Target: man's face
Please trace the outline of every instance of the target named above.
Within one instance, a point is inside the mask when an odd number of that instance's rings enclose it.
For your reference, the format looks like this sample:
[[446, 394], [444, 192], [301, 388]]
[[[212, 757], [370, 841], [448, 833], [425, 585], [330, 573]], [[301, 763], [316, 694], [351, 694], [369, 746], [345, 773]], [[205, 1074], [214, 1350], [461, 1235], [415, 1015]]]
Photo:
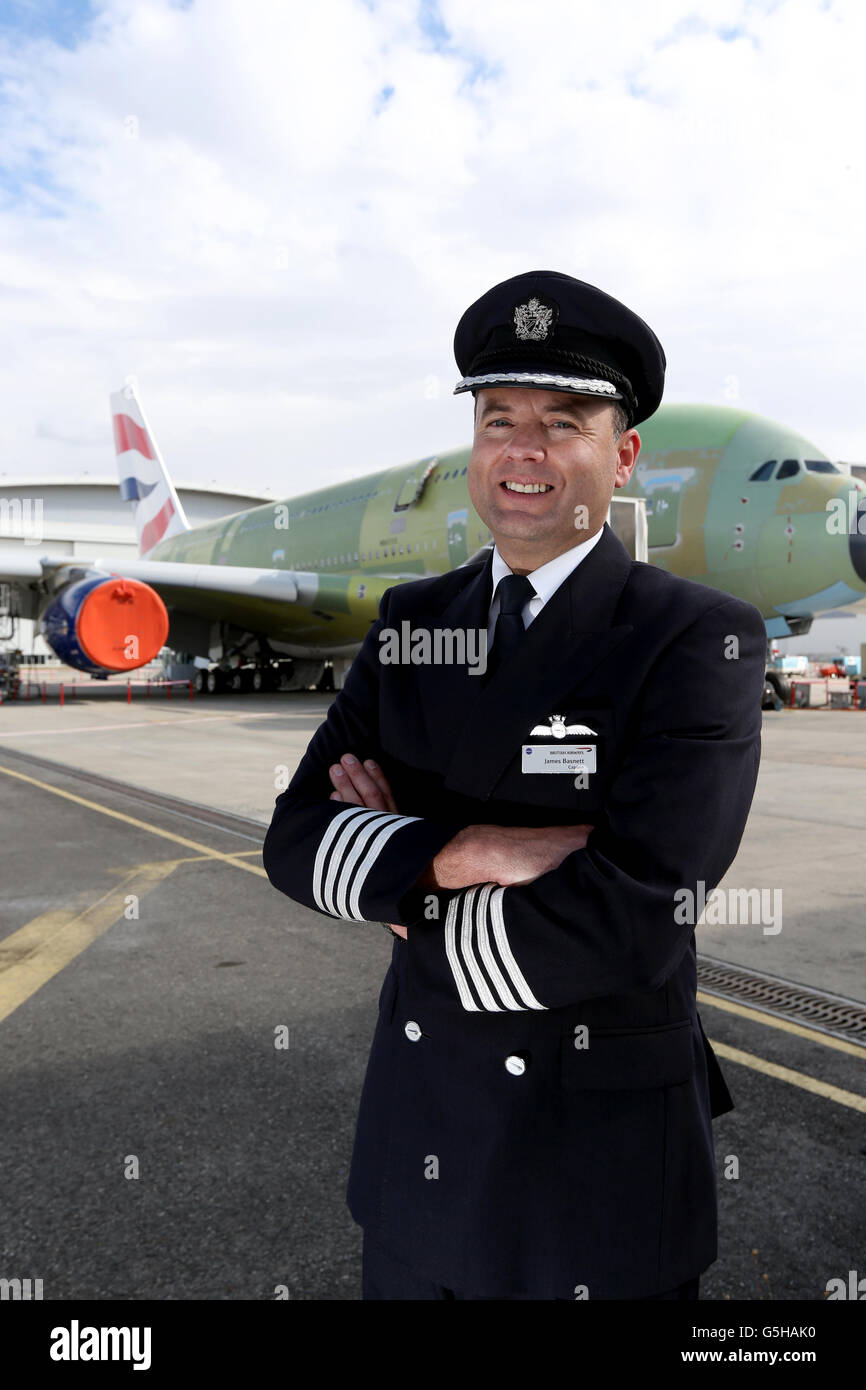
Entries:
[[[594, 535], [603, 525], [614, 489], [628, 483], [641, 445], [636, 429], [614, 437], [612, 403], [596, 397], [537, 389], [493, 386], [477, 392], [474, 440], [466, 479], [475, 510], [490, 529], [507, 564], [528, 571]], [[516, 489], [538, 486], [538, 490], [526, 492]]]

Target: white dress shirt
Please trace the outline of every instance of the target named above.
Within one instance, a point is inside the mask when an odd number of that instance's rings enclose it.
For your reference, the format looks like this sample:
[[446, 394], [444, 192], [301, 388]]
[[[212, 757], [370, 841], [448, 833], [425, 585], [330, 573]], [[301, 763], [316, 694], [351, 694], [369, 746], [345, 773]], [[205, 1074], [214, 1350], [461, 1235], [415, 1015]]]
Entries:
[[[535, 590], [535, 596], [524, 605], [522, 612], [524, 628], [528, 627], [554, 593], [601, 539], [603, 527], [596, 534], [554, 558], [526, 576]], [[492, 646], [494, 629], [500, 606], [498, 587], [500, 580], [513, 573], [498, 552], [498, 547], [494, 544], [492, 564], [493, 595], [490, 607], [487, 634], [488, 650]]]

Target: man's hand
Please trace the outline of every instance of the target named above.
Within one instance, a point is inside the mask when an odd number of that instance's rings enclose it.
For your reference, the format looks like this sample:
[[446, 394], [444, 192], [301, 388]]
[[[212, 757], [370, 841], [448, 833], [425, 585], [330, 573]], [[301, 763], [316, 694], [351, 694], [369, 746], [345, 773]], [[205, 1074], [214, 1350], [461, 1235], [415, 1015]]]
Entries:
[[[418, 886], [445, 889], [461, 889], [480, 883], [494, 882], [502, 886], [525, 884], [558, 867], [569, 854], [585, 847], [592, 826], [511, 827], [482, 824], [465, 827], [441, 849], [418, 881]], [[328, 770], [334, 789], [330, 799], [378, 810], [397, 812], [397, 807], [387, 779], [378, 764], [371, 758], [362, 763], [351, 754], [346, 754]], [[389, 924], [397, 934], [407, 940], [407, 928], [398, 924]]]
[[[398, 812], [388, 781], [374, 760], [369, 759], [361, 764], [351, 753], [342, 756], [339, 764], [332, 765], [329, 769], [329, 776], [335, 789], [329, 799], [379, 810]], [[389, 924], [394, 932], [405, 940], [407, 939], [407, 928], [399, 924]]]
[[538, 827], [516, 827], [481, 824], [466, 827], [442, 848], [418, 881], [419, 885], [448, 889], [461, 889], [478, 883], [493, 882], [506, 886], [527, 883], [558, 867], [569, 854], [584, 847], [593, 828], [589, 825]]
[[371, 758], [361, 763], [351, 754], [346, 754], [341, 757], [340, 763], [332, 765], [329, 769], [330, 780], [335, 789], [330, 799], [384, 811], [397, 812], [397, 808], [387, 780], [380, 767]]

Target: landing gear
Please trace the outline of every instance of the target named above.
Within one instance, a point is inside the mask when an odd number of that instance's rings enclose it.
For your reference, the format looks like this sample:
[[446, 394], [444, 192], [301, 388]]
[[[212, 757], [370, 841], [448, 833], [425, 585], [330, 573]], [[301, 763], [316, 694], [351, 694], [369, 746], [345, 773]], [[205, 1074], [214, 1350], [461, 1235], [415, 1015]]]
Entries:
[[217, 665], [197, 669], [192, 679], [195, 693], [202, 694], [230, 693], [304, 690], [317, 690], [332, 693], [335, 689], [334, 672], [332, 666], [321, 661], [286, 658], [275, 658], [264, 663], [230, 667]]
[[790, 703], [791, 691], [791, 682], [777, 671], [770, 671], [765, 674], [764, 689], [762, 699], [762, 709], [772, 709], [779, 710]]

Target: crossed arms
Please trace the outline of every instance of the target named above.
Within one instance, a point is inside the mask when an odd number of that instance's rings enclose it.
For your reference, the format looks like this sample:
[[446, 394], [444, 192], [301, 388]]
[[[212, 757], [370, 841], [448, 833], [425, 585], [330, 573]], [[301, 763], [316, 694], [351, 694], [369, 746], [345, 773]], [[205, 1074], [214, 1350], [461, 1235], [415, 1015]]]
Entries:
[[[507, 827], [479, 823], [463, 828], [439, 850], [417, 881], [417, 886], [449, 890], [466, 888], [476, 884], [493, 882], [503, 886], [528, 883], [560, 865], [568, 854], [585, 847], [592, 826]], [[376, 810], [397, 813], [397, 808], [388, 782], [381, 768], [372, 759], [361, 762], [351, 754], [346, 754], [328, 769], [333, 788], [330, 799]], [[406, 940], [408, 935], [406, 926], [391, 923], [392, 929]]]
[[[735, 857], [757, 778], [766, 635], [763, 620], [750, 605], [689, 586], [682, 596], [688, 608], [678, 633], [661, 651], [644, 680], [605, 798], [604, 823], [536, 828], [466, 824], [440, 811], [437, 817], [399, 812], [381, 768], [349, 756], [379, 757], [382, 676], [377, 635], [402, 597], [391, 590], [326, 719], [316, 732], [288, 789], [279, 797], [262, 853], [272, 883], [293, 900], [339, 920], [404, 924], [412, 986], [445, 1008], [487, 1011], [560, 1008], [586, 998], [658, 989], [677, 967], [689, 945], [693, 927], [675, 916], [675, 893], [683, 886], [716, 885]], [[732, 633], [739, 636], [738, 660], [724, 656]]]

